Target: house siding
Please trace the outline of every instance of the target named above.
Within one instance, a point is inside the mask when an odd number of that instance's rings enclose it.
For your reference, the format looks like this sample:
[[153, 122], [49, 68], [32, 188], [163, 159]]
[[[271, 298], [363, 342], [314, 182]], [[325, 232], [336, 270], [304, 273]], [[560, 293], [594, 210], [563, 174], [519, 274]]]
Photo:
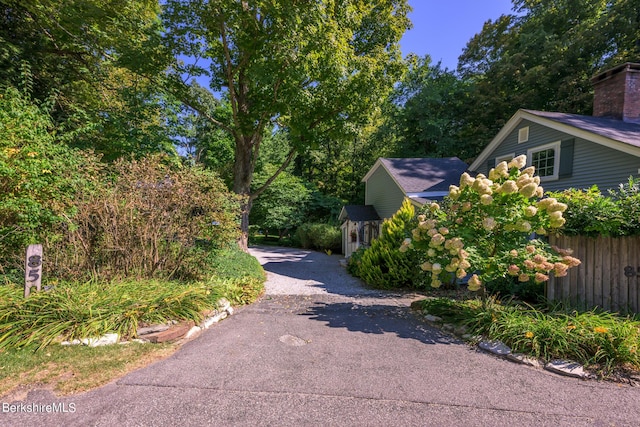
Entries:
[[368, 179], [366, 183], [365, 202], [366, 205], [373, 205], [381, 218], [389, 218], [394, 215], [401, 206], [404, 199], [404, 194], [383, 166], [379, 166]]
[[[573, 171], [571, 178], [543, 181], [541, 185], [546, 190], [552, 191], [570, 188], [588, 188], [595, 184], [602, 190], [618, 187], [620, 183], [627, 182], [629, 176], [639, 176], [638, 171], [640, 167], [640, 158], [593, 142], [572, 136], [538, 124], [523, 120], [489, 156], [489, 160], [513, 153], [517, 156], [523, 154], [527, 154], [527, 150], [539, 146], [566, 139], [574, 139]], [[518, 129], [529, 125], [529, 138], [527, 142], [518, 143]], [[487, 162], [479, 166], [477, 172], [487, 174], [489, 168]], [[560, 155], [562, 159], [562, 149]]]

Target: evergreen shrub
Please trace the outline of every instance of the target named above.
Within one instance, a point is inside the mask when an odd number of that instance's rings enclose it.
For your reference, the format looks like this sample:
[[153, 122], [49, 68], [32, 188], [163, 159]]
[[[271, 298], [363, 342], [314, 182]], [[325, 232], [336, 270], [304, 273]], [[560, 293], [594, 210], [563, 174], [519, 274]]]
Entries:
[[423, 273], [418, 267], [421, 255], [418, 251], [400, 252], [400, 247], [405, 238], [409, 236], [411, 231], [417, 224], [415, 217], [415, 209], [409, 200], [405, 199], [400, 209], [391, 218], [383, 221], [380, 237], [374, 240], [369, 248], [356, 251], [349, 260], [348, 271], [352, 274], [362, 279], [368, 284], [377, 288], [389, 289], [398, 288], [412, 288], [419, 287], [423, 281]]

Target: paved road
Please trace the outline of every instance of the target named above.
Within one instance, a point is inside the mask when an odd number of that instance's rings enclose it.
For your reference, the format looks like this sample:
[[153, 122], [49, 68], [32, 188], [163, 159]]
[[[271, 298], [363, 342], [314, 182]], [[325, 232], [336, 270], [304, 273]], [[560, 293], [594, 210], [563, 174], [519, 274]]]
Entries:
[[43, 391], [32, 392], [22, 404], [74, 404], [75, 412], [66, 414], [0, 413], [0, 425], [135, 426], [219, 425], [328, 426], [414, 425], [419, 426], [640, 426], [640, 388], [595, 381], [584, 381], [558, 376], [545, 371], [514, 364], [477, 351], [424, 324], [407, 309], [415, 295], [382, 293], [365, 289], [338, 265], [339, 256], [282, 248], [252, 248], [252, 252], [261, 262], [268, 273], [267, 293], [261, 300], [199, 335], [171, 357], [130, 374], [102, 388], [60, 400]]

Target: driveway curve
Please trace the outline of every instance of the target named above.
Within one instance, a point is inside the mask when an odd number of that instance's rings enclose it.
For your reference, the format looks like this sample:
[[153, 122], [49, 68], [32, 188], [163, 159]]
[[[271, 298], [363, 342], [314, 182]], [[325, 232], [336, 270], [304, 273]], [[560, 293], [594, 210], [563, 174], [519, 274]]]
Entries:
[[267, 273], [266, 294], [255, 304], [239, 309], [236, 314], [187, 343], [171, 357], [130, 374], [100, 389], [61, 399], [44, 392], [31, 392], [23, 405], [73, 404], [74, 413], [0, 413], [0, 425], [121, 425], [125, 426], [230, 425], [317, 426], [351, 425], [480, 426], [640, 426], [640, 388], [604, 382], [578, 380], [519, 365], [480, 352], [431, 327], [409, 310], [409, 305], [418, 295], [370, 290], [345, 272], [336, 255], [287, 248], [253, 247], [250, 252], [259, 259]]

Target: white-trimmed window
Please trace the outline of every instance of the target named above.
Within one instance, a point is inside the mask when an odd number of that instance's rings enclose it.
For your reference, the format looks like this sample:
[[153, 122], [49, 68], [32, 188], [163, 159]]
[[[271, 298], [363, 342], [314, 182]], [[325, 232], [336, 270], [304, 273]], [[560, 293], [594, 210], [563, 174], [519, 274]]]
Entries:
[[541, 181], [558, 179], [560, 163], [560, 141], [529, 149], [527, 152], [528, 165], [534, 166], [536, 175], [540, 176]]
[[529, 126], [525, 126], [527, 127], [520, 128], [518, 131], [518, 143], [523, 143], [528, 141], [529, 139]]

